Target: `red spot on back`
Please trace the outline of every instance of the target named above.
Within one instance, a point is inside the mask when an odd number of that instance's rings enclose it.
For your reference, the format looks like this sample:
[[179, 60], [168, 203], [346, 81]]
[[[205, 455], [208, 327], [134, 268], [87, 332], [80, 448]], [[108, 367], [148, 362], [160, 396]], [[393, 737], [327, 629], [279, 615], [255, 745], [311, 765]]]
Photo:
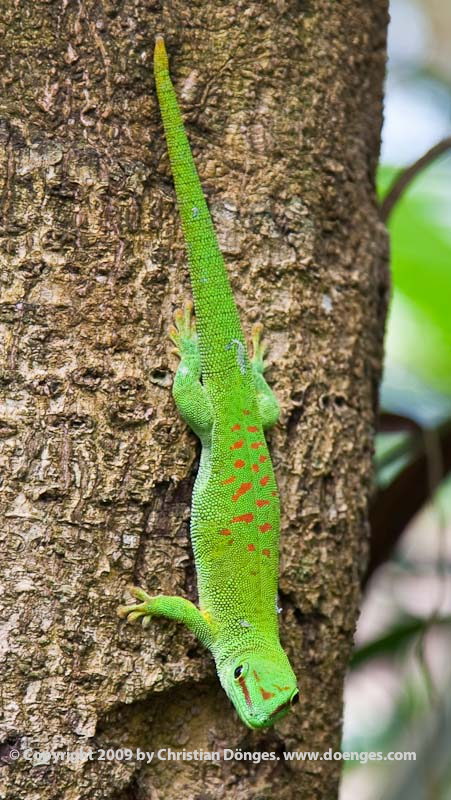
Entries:
[[258, 472], [259, 470], [259, 465], [257, 464], [253, 464], [252, 467], [251, 467], [254, 472]]
[[247, 550], [250, 552], [254, 552], [256, 549], [254, 544], [251, 543], [247, 545]]
[[244, 415], [248, 415], [250, 414], [250, 410], [246, 409], [244, 409], [243, 412]]
[[241, 429], [241, 425], [237, 423], [231, 427], [231, 430], [232, 432], [237, 431]]
[[251, 443], [251, 448], [253, 449], [257, 449], [264, 446], [264, 442], [260, 441], [255, 442]]
[[266, 486], [269, 481], [269, 477], [267, 476], [265, 476], [261, 478], [260, 481], [259, 480], [261, 486]]
[[271, 494], [273, 496], [277, 496], [278, 494], [278, 492], [276, 491], [272, 491]]
[[[259, 530], [263, 533], [267, 532], [267, 531], [271, 530], [272, 526], [268, 523], [264, 523], [263, 525], [259, 526]], [[269, 555], [269, 552], [268, 553]]]
[[257, 500], [256, 503], [257, 507], [261, 508], [262, 507], [269, 505], [270, 501], [268, 500]]
[[247, 513], [237, 516], [232, 519], [232, 522], [244, 522], [249, 523], [253, 521], [254, 517], [255, 516], [251, 513]]
[[259, 431], [257, 426], [248, 426], [247, 428], [248, 432], [252, 432], [251, 433]]
[[270, 556], [270, 550], [265, 548], [265, 549], [262, 550], [262, 554], [269, 558]]
[[227, 485], [233, 483], [235, 480], [235, 476], [232, 476], [222, 481], [222, 485]]
[[231, 534], [231, 531], [228, 529], [223, 529], [219, 531], [220, 534], [224, 536], [227, 536]]
[[263, 687], [259, 687], [261, 694], [264, 700], [267, 700], [272, 698], [275, 696], [274, 693], [266, 691]]
[[259, 460], [260, 463], [264, 463], [267, 459], [267, 456], [263, 455], [260, 455]]
[[242, 448], [244, 443], [243, 440], [238, 440], [232, 445], [230, 447], [231, 450], [234, 450]]
[[237, 490], [232, 496], [232, 500], [236, 502], [239, 498], [247, 492], [252, 489], [252, 483], [248, 482], [246, 483], [242, 483], [240, 487]]
[[245, 461], [241, 459], [239, 459], [234, 462], [234, 466], [237, 468], [241, 468], [245, 466]]

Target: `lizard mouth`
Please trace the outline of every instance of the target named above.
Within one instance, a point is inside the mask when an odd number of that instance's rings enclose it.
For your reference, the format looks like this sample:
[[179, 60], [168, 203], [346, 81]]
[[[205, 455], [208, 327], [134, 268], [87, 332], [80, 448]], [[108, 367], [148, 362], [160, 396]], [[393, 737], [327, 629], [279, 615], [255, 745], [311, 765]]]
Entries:
[[266, 727], [272, 725], [275, 720], [291, 707], [291, 702], [287, 701], [278, 706], [265, 720], [259, 719], [257, 718], [253, 719], [251, 718], [246, 721], [247, 726], [252, 729], [258, 729]]
[[290, 699], [289, 701], [285, 702], [277, 707], [271, 714], [271, 719], [273, 719], [278, 716], [281, 712], [286, 710], [286, 709], [290, 708], [291, 704], [291, 703]]
[[247, 720], [246, 725], [252, 729], [258, 729], [270, 726], [290, 707], [290, 703], [288, 702], [282, 704], [268, 717], [264, 720], [252, 719]]

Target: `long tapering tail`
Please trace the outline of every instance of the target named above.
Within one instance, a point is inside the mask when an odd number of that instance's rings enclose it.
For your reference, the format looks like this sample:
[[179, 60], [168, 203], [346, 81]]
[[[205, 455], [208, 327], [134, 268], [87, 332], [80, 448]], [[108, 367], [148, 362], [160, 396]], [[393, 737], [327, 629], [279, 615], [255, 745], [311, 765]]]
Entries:
[[154, 69], [157, 93], [164, 127], [177, 198], [187, 250], [196, 315], [203, 375], [207, 376], [239, 369], [243, 372], [243, 366], [247, 360], [243, 335], [237, 310], [229, 282], [224, 262], [185, 131], [174, 88], [169, 74], [168, 59], [162, 36], [156, 36], [154, 56]]

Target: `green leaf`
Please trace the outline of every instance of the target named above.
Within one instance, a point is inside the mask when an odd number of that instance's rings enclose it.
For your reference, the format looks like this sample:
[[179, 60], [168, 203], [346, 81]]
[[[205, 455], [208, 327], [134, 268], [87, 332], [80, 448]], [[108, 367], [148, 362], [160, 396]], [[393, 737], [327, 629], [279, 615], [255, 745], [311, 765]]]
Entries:
[[[384, 405], [394, 411], [392, 403], [395, 388], [404, 411], [409, 404], [409, 392], [403, 391], [406, 376], [443, 399], [447, 414], [451, 414], [451, 405], [447, 402], [451, 395], [451, 236], [447, 217], [451, 204], [451, 174], [442, 161], [429, 168], [416, 179], [394, 209], [390, 221], [393, 285], [394, 289], [387, 329], [386, 346], [386, 378], [383, 388]], [[381, 168], [379, 175], [379, 191], [384, 194], [396, 171], [391, 168]], [[420, 417], [427, 424], [424, 407]]]
[[432, 625], [444, 625], [451, 626], [451, 616], [445, 616], [440, 618], [431, 620], [413, 617], [407, 618], [392, 628], [380, 637], [375, 639], [355, 650], [351, 662], [351, 668], [354, 669], [369, 660], [378, 657], [384, 657], [391, 656], [403, 649], [410, 643], [413, 638], [429, 629]]
[[390, 484], [409, 462], [415, 450], [412, 434], [404, 431], [390, 433], [381, 433], [377, 434], [375, 442], [375, 456], [376, 478], [378, 487], [383, 488]]

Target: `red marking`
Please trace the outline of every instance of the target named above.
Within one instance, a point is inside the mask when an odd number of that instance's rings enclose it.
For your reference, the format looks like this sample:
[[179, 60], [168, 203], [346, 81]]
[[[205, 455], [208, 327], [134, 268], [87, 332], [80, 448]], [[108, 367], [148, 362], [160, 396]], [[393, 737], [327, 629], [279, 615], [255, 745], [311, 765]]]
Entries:
[[257, 449], [260, 447], [264, 447], [264, 442], [260, 441], [258, 441], [251, 444], [251, 446], [252, 449]]
[[[267, 532], [267, 531], [271, 530], [272, 526], [268, 523], [264, 523], [263, 525], [259, 526], [259, 530], [263, 533]], [[265, 552], [264, 550], [263, 552]], [[269, 555], [269, 552], [268, 553]]]
[[253, 464], [252, 467], [251, 467], [254, 472], [258, 472], [259, 470], [259, 465], [257, 464]]
[[252, 489], [252, 483], [248, 482], [246, 483], [242, 483], [240, 487], [237, 490], [232, 496], [232, 500], [235, 502], [243, 495], [247, 492]]
[[275, 716], [284, 709], [290, 707], [290, 701], [287, 701], [278, 706], [271, 714], [271, 718], [277, 717]]
[[239, 516], [234, 517], [231, 522], [244, 522], [249, 523], [253, 521], [254, 517], [255, 516], [251, 513], [246, 513]]
[[259, 431], [257, 426], [248, 426], [247, 428], [248, 432], [252, 432], [251, 433]]
[[241, 429], [241, 425], [237, 423], [231, 427], [231, 430], [232, 432], [237, 431]]
[[256, 680], [259, 681], [260, 681], [260, 677], [258, 673], [254, 670], [253, 669], [253, 674]]
[[281, 687], [275, 684], [275, 688], [279, 691], [286, 691], [290, 689], [290, 687], [288, 686], [283, 686]]
[[231, 534], [231, 531], [228, 529], [223, 529], [218, 532], [222, 535], [227, 536]]
[[222, 481], [222, 485], [227, 485], [233, 483], [235, 480], [235, 476], [232, 476]]
[[275, 696], [274, 693], [266, 691], [263, 687], [259, 687], [261, 694], [264, 700], [267, 700], [272, 698]]
[[251, 707], [252, 707], [252, 705], [250, 697], [249, 692], [246, 685], [245, 680], [242, 676], [238, 680], [238, 682], [243, 692], [245, 698], [246, 704]]
[[264, 463], [267, 459], [267, 456], [263, 455], [260, 455], [259, 460], [260, 463]]
[[246, 409], [244, 409], [243, 412], [244, 415], [249, 415], [251, 413], [250, 410]]
[[245, 461], [241, 459], [239, 459], [234, 462], [234, 466], [237, 468], [241, 468], [245, 466]]
[[256, 503], [257, 507], [261, 508], [270, 504], [270, 501], [268, 500], [257, 500]]
[[267, 476], [263, 477], [262, 477], [259, 482], [260, 482], [260, 485], [264, 487], [265, 486], [266, 486], [269, 481], [269, 477]]
[[272, 491], [271, 494], [273, 496], [277, 496], [278, 494], [278, 492], [276, 491]]
[[254, 544], [251, 543], [247, 545], [247, 550], [250, 552], [254, 552], [256, 549]]
[[232, 445], [230, 447], [231, 450], [234, 450], [242, 448], [244, 443], [243, 440], [238, 440]]
[[270, 550], [268, 549], [263, 549], [262, 552], [262, 554], [269, 558], [270, 556]]

